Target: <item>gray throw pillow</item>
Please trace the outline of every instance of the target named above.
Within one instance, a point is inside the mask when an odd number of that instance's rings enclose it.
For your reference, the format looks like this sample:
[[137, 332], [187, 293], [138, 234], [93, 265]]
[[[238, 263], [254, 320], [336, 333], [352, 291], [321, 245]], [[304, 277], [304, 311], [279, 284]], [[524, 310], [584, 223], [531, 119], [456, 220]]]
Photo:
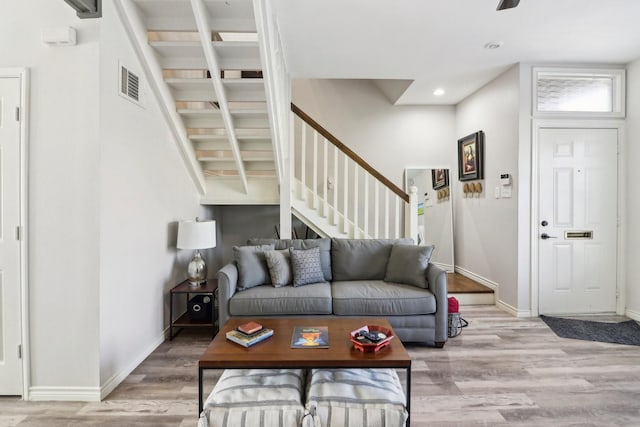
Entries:
[[321, 267], [325, 281], [332, 281], [331, 254], [331, 239], [327, 238], [320, 238], [318, 239], [297, 239], [291, 241], [291, 246], [296, 249], [309, 249], [314, 247], [318, 247], [320, 251], [320, 259]]
[[272, 285], [277, 288], [292, 284], [292, 272], [290, 262], [290, 252], [286, 249], [281, 250], [267, 251], [264, 253], [269, 271]]
[[283, 239], [261, 238], [252, 238], [247, 241], [248, 245], [274, 244], [276, 250], [285, 249], [292, 247], [296, 249], [309, 249], [316, 246], [320, 248], [320, 254], [321, 266], [325, 281], [332, 281], [331, 250], [331, 239], [327, 238], [309, 239]]
[[238, 270], [238, 290], [241, 291], [257, 286], [271, 283], [269, 272], [264, 253], [265, 251], [274, 249], [274, 245], [261, 245], [257, 246], [233, 246], [234, 256]]
[[320, 247], [315, 247], [310, 249], [302, 250], [291, 248], [290, 247], [291, 263], [293, 274], [293, 287], [309, 284], [323, 282], [324, 282], [324, 277], [321, 266], [320, 257]]
[[397, 244], [392, 247], [388, 262], [384, 281], [411, 285], [426, 289], [428, 286], [426, 278], [426, 273], [433, 250], [435, 246], [424, 246], [402, 245]]

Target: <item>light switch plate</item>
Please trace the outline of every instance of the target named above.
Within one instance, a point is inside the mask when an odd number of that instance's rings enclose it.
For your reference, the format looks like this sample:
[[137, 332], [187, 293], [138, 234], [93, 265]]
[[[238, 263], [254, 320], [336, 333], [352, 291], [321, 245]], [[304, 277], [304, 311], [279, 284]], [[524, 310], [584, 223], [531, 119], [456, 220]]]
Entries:
[[496, 200], [497, 198], [498, 200], [501, 196], [501, 188], [500, 186], [496, 186], [494, 192]]

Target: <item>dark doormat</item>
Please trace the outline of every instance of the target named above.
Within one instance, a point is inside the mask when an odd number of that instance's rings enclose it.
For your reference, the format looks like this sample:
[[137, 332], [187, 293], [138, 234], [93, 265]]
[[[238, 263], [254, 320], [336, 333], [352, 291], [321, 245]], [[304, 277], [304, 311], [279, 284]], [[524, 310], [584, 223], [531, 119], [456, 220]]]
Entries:
[[540, 315], [540, 317], [559, 337], [584, 340], [640, 346], [640, 326], [637, 321], [632, 320], [615, 323], [570, 319]]

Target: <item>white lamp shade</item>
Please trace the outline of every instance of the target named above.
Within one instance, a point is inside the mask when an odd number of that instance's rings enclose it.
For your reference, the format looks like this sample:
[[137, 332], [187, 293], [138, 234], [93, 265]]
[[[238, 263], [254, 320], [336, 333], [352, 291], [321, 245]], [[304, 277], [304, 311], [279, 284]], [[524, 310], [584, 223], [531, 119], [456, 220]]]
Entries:
[[184, 221], [180, 221], [178, 226], [177, 247], [179, 249], [201, 249], [212, 248], [216, 246], [216, 223], [214, 220], [206, 221], [201, 221], [188, 220]]

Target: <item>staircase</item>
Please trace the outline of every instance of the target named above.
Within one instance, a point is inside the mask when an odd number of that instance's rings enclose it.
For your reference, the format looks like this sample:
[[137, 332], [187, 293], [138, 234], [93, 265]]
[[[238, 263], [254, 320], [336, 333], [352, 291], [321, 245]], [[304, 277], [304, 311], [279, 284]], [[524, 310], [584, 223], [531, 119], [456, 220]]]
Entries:
[[192, 178], [201, 195], [203, 204], [279, 203], [278, 189], [283, 173], [278, 154], [287, 117], [274, 103], [288, 95], [288, 77], [274, 74], [285, 69], [280, 55], [279, 40], [271, 35], [274, 25], [264, 1], [240, 0], [114, 0], [116, 9], [142, 64], [149, 86], [169, 125]]
[[296, 106], [292, 104], [292, 115], [290, 120], [292, 125], [291, 137], [295, 161], [293, 176], [291, 207], [295, 215], [302, 220], [321, 236], [328, 236], [352, 238], [389, 238], [412, 237], [417, 242], [417, 189], [413, 186], [409, 195], [404, 192]]
[[290, 105], [290, 86], [277, 29], [268, 0], [113, 0], [142, 66], [151, 91], [164, 116], [201, 198], [202, 204], [281, 204], [281, 235], [290, 234], [291, 211], [321, 236], [338, 236], [356, 238], [380, 238], [417, 237], [417, 209], [415, 192], [406, 194], [298, 108]]

